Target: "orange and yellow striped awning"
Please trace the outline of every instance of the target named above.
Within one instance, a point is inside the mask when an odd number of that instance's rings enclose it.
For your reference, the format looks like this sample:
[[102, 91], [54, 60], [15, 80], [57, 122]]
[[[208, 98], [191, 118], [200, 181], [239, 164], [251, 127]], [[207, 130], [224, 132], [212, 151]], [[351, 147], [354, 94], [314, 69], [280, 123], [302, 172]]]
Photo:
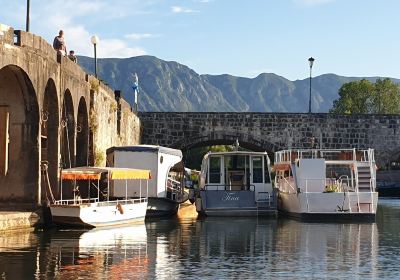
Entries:
[[86, 166], [82, 167], [79, 167], [67, 169], [62, 170], [61, 175], [62, 180], [99, 180], [102, 173], [109, 173], [109, 179], [114, 180], [142, 179], [146, 180], [151, 179], [151, 175], [150, 170], [134, 169], [126, 168], [104, 167], [95, 167]]

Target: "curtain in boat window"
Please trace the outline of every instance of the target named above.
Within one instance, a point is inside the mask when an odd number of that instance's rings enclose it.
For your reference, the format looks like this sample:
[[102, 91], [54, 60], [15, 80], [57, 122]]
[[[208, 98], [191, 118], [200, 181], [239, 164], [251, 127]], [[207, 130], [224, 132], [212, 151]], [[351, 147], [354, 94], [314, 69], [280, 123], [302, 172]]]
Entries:
[[209, 183], [212, 184], [220, 184], [221, 182], [221, 157], [213, 157], [211, 156], [209, 160]]
[[260, 156], [254, 156], [252, 157], [253, 173], [253, 183], [263, 183], [263, 178], [262, 157]]

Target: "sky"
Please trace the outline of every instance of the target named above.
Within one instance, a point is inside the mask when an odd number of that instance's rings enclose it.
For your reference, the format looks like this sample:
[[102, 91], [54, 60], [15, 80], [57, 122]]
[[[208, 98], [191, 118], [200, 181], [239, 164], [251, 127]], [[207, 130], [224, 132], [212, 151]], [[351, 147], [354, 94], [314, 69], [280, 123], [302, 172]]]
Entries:
[[[30, 0], [30, 31], [44, 38], [51, 44], [60, 29], [64, 30], [68, 50], [74, 49], [77, 55], [93, 56], [93, 46], [90, 41], [91, 35], [97, 35], [100, 39], [97, 49], [98, 58], [123, 58], [141, 55], [151, 55], [167, 61], [175, 61], [187, 65], [199, 74], [228, 74], [245, 77], [255, 77], [261, 73], [274, 73], [290, 80], [304, 79], [309, 76], [308, 57], [314, 57], [313, 76], [329, 73], [347, 76], [376, 76], [400, 78], [400, 15], [400, 0], [394, 0], [62, 0]], [[27, 0], [0, 0], [0, 23], [11, 26], [15, 29], [25, 30], [26, 8]]]

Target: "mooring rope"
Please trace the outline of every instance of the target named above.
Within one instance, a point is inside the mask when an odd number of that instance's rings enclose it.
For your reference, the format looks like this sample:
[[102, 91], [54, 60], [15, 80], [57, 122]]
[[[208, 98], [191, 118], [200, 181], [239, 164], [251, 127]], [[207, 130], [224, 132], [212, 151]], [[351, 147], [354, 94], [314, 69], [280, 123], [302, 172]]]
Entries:
[[[42, 175], [42, 179], [45, 180], [46, 185], [45, 189], [46, 199], [48, 203], [54, 203], [55, 201], [54, 194], [53, 196], [52, 190], [50, 184], [49, 176], [48, 171], [48, 161], [42, 161], [41, 163]], [[48, 194], [49, 192], [51, 200], [49, 199]]]

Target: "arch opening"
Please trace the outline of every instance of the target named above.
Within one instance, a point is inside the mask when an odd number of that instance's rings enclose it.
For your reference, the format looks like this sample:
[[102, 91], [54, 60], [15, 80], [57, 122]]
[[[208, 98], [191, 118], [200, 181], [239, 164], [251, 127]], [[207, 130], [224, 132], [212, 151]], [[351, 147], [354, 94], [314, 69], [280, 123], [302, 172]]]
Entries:
[[[41, 157], [42, 165], [47, 164], [47, 171], [48, 177], [43, 176], [42, 183], [43, 188], [50, 187], [54, 196], [58, 196], [58, 183], [59, 153], [58, 140], [59, 136], [58, 132], [59, 128], [59, 116], [57, 91], [53, 80], [49, 79], [46, 86], [44, 95], [43, 104], [40, 121], [41, 123]], [[45, 191], [45, 196], [49, 198], [47, 192], [47, 188]]]
[[61, 120], [62, 137], [61, 142], [62, 149], [61, 154], [61, 164], [62, 168], [70, 168], [75, 166], [75, 140], [74, 142], [75, 136], [75, 123], [73, 102], [71, 94], [68, 89], [64, 95]]
[[77, 152], [76, 155], [76, 166], [85, 166], [89, 164], [89, 154], [88, 150], [89, 146], [89, 135], [88, 118], [88, 114], [86, 101], [83, 96], [80, 98], [78, 109], [77, 123], [76, 130], [77, 128], [76, 147]]
[[185, 167], [186, 166], [193, 169], [200, 169], [201, 161], [203, 157], [208, 151], [217, 149], [222, 151], [227, 150], [233, 150], [233, 146], [238, 139], [239, 145], [239, 150], [246, 150], [260, 152], [267, 152], [271, 160], [273, 160], [274, 153], [277, 149], [276, 145], [264, 141], [260, 141], [250, 138], [247, 134], [246, 138], [244, 135], [224, 134], [226, 135], [219, 135], [217, 137], [208, 136], [202, 137], [201, 136], [190, 138], [194, 140], [190, 143], [185, 141], [172, 145], [173, 148], [181, 149], [184, 156]]
[[0, 152], [0, 202], [8, 204], [12, 202], [25, 207], [33, 207], [40, 203], [40, 191], [39, 176], [40, 172], [39, 161], [39, 107], [36, 94], [31, 81], [26, 72], [17, 66], [9, 65], [0, 69], [0, 139], [1, 143]]

